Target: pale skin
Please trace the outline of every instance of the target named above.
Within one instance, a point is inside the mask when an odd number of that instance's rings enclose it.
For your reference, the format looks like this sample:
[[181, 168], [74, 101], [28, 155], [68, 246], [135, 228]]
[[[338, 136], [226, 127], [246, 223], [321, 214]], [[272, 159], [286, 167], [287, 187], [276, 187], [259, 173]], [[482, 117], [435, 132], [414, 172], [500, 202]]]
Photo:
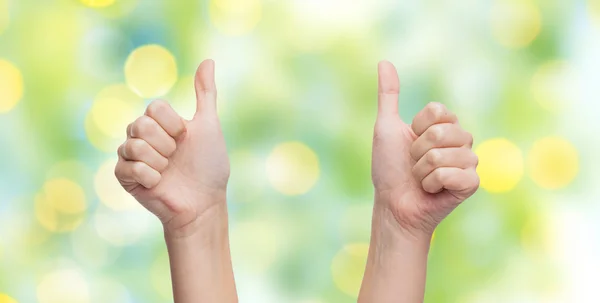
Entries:
[[475, 193], [479, 185], [479, 178], [476, 172], [478, 157], [472, 152], [473, 137], [459, 125], [457, 117], [442, 104], [430, 103], [415, 116], [411, 124], [406, 123], [399, 117], [398, 102], [400, 87], [398, 76], [394, 66], [390, 62], [384, 61], [379, 63], [379, 87], [378, 110], [374, 133], [372, 157], [372, 177], [375, 189], [375, 199], [372, 221], [372, 234], [366, 269], [358, 299], [358, 303], [412, 303], [423, 302], [424, 296], [427, 259], [431, 237], [438, 224], [466, 199]]
[[195, 81], [197, 110], [192, 120], [184, 120], [165, 101], [155, 101], [149, 105], [144, 115], [127, 127], [127, 140], [118, 149], [119, 160], [114, 173], [122, 186], [162, 222], [171, 265], [174, 299], [176, 303], [238, 302], [230, 255], [226, 198], [226, 188], [230, 172], [228, 156], [216, 109], [217, 94], [214, 78], [214, 61], [208, 60], [201, 63], [196, 72]]
[[[119, 160], [115, 169], [115, 175], [123, 187], [162, 222], [170, 261], [175, 303], [238, 302], [230, 255], [226, 195], [226, 191], [230, 170], [226, 147], [216, 109], [216, 88], [214, 78], [214, 61], [206, 60], [198, 67], [195, 80], [197, 110], [192, 120], [184, 120], [165, 101], [156, 101], [149, 105], [144, 115], [127, 127], [127, 139], [118, 149]], [[460, 127], [457, 117], [441, 104], [431, 103], [418, 113], [410, 125], [403, 122], [398, 113], [399, 80], [395, 69], [391, 63], [384, 61], [379, 64], [379, 95], [378, 112], [373, 141], [372, 176], [375, 189], [371, 244], [365, 273], [358, 301], [362, 303], [423, 302], [427, 257], [431, 236], [437, 225], [462, 202], [478, 189], [479, 179], [475, 170], [478, 161], [471, 149], [473, 141], [472, 136]]]

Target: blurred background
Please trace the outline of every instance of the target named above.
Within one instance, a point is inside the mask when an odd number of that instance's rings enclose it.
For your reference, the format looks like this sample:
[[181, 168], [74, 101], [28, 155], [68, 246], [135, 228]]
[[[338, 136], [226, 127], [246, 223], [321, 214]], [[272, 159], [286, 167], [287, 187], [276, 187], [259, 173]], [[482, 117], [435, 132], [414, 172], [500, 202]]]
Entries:
[[126, 125], [143, 113], [146, 104], [158, 97], [169, 101], [183, 117], [191, 118], [194, 108], [193, 73], [203, 58], [216, 60], [219, 110], [232, 163], [229, 199], [233, 260], [241, 302], [343, 303], [356, 301], [368, 247], [373, 191], [370, 179], [370, 150], [376, 106], [376, 63], [385, 58], [397, 65], [402, 84], [400, 114], [408, 122], [429, 101], [443, 102], [461, 118], [461, 124], [475, 135], [482, 189], [439, 226], [432, 241], [425, 302], [600, 302], [600, 194], [599, 163], [600, 101], [600, 0], [441, 0], [437, 1], [331, 0], [227, 0], [193, 1], [141, 0], [0, 0], [0, 303], [97, 303], [172, 302], [167, 256], [159, 222], [123, 192], [113, 176], [117, 147], [124, 139]]

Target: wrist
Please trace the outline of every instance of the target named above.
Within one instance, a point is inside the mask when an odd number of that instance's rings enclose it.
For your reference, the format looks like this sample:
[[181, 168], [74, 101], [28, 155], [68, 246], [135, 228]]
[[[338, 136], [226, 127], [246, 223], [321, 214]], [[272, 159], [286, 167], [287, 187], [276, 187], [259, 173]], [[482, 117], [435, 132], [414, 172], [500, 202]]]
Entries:
[[371, 234], [371, 245], [375, 244], [375, 248], [381, 252], [390, 251], [396, 252], [409, 250], [427, 253], [429, 249], [432, 233], [426, 232], [419, 229], [408, 228], [399, 223], [396, 215], [392, 209], [379, 202], [375, 202], [372, 219]]
[[228, 214], [225, 194], [217, 197], [209, 197], [199, 198], [192, 204], [199, 205], [208, 205], [205, 207], [191, 207], [191, 209], [180, 213], [174, 216], [169, 220], [163, 223], [164, 234], [166, 239], [183, 240], [186, 238], [201, 238], [209, 236], [227, 236], [228, 228]]
[[376, 191], [375, 198], [373, 218], [378, 218], [386, 224], [388, 229], [401, 234], [406, 238], [421, 242], [431, 239], [433, 233], [437, 226], [437, 220], [429, 215], [415, 199], [420, 199], [409, 194], [387, 191]]

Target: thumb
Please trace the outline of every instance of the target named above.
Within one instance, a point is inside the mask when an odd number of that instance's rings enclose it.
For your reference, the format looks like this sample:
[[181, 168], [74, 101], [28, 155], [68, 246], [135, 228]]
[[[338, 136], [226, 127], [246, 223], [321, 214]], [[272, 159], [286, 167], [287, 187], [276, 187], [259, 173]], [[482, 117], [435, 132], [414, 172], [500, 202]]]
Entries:
[[217, 94], [215, 82], [214, 77], [215, 69], [215, 65], [214, 61], [209, 59], [202, 62], [199, 66], [196, 72], [195, 77], [195, 89], [196, 93], [197, 105], [196, 114], [205, 111], [216, 111], [216, 98]]
[[393, 64], [388, 61], [381, 61], [378, 65], [378, 116], [394, 115], [398, 115], [398, 101], [400, 85], [398, 75], [396, 69]]

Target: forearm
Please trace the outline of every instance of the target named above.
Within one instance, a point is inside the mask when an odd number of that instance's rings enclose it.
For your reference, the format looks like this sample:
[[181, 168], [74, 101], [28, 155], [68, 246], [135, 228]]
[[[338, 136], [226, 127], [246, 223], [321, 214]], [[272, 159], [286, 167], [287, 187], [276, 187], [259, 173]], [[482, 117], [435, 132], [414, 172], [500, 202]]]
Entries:
[[425, 288], [426, 268], [430, 241], [430, 237], [426, 235], [414, 235], [402, 230], [389, 209], [385, 207], [381, 201], [376, 201], [373, 213], [371, 240], [366, 269], [358, 300], [359, 303], [412, 303], [423, 302]]
[[229, 243], [227, 209], [225, 203], [221, 205], [214, 206], [194, 222], [192, 227], [195, 232], [185, 236], [175, 235], [165, 229], [165, 236], [170, 260], [174, 299], [175, 303], [224, 303], [237, 302], [237, 297], [231, 261]]

